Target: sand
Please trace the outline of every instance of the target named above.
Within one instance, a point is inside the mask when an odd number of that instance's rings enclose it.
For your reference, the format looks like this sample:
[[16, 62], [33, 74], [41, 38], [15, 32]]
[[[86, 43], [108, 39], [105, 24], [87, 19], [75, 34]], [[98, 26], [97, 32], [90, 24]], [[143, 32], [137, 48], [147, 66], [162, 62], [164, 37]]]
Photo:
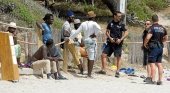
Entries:
[[57, 80], [39, 79], [37, 77], [33, 76], [21, 76], [19, 82], [15, 83], [14, 83], [7, 81], [0, 81], [0, 93], [170, 93], [170, 81], [165, 80], [165, 78], [164, 77], [163, 85], [160, 86], [156, 85], [145, 84], [143, 81], [143, 79], [139, 77], [125, 76], [119, 78], [115, 78], [112, 74], [111, 76], [105, 75], [93, 74], [94, 78], [95, 79], [83, 78], [86, 76], [76, 76], [76, 77], [71, 74], [64, 74], [67, 78], [68, 76], [68, 80]]

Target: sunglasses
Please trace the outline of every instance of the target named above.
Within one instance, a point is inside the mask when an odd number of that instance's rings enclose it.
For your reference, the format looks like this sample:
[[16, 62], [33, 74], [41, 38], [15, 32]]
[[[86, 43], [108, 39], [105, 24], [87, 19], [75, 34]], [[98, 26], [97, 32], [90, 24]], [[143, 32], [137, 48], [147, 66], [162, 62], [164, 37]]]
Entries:
[[152, 25], [149, 23], [145, 23], [145, 25]]

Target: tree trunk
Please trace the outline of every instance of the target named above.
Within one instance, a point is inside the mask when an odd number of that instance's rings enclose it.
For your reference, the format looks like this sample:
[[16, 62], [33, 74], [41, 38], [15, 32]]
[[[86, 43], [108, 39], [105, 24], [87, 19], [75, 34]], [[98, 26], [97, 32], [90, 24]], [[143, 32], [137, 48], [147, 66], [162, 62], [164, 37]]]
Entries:
[[115, 10], [116, 12], [117, 6], [116, 1], [114, 0], [102, 0], [103, 3], [107, 5], [107, 6], [110, 10], [113, 14]]

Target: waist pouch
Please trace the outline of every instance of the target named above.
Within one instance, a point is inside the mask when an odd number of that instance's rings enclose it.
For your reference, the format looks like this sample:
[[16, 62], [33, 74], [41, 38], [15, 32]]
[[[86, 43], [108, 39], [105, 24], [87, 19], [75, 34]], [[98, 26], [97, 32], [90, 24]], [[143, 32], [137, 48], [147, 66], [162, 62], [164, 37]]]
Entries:
[[96, 38], [89, 38], [91, 37], [88, 38], [84, 40], [85, 48], [94, 48], [96, 45]]

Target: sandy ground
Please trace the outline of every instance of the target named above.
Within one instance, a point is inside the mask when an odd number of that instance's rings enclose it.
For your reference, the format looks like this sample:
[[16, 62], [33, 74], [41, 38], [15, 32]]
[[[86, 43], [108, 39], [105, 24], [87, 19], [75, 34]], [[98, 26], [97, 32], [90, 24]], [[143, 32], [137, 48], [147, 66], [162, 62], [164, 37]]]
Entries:
[[[170, 93], [170, 81], [166, 81], [167, 78], [165, 77], [170, 76], [170, 69], [165, 71], [163, 81], [163, 85], [160, 86], [156, 85], [145, 84], [142, 78], [140, 78], [141, 75], [145, 75], [146, 77], [145, 70], [140, 70], [135, 67], [135, 75], [139, 77], [129, 76], [125, 75], [127, 74], [121, 74], [121, 77], [119, 78], [115, 78], [114, 75], [115, 72], [114, 71], [111, 67], [107, 67], [109, 68], [107, 71], [107, 75], [96, 74], [96, 72], [100, 70], [100, 67], [96, 65], [94, 66], [93, 73], [93, 79], [89, 78], [86, 78], [86, 75], [80, 75], [75, 73], [78, 73], [78, 70], [73, 68], [74, 69], [69, 69], [69, 71], [67, 74], [62, 72], [62, 75], [68, 78], [68, 80], [53, 80], [55, 79], [49, 80], [45, 78], [47, 77], [43, 78], [31, 75], [27, 76], [25, 75], [20, 76], [20, 78], [19, 82], [15, 83], [14, 83], [7, 81], [0, 81], [0, 93], [58, 93], [56, 92], [61, 93], [112, 93], [110, 92], [119, 93]], [[138, 68], [142, 68], [140, 67], [138, 66]]]
[[84, 78], [84, 76], [78, 77], [76, 77], [71, 74], [65, 74], [66, 78], [67, 76], [69, 80], [56, 80], [38, 79], [37, 77], [33, 76], [21, 76], [19, 81], [18, 83], [14, 83], [7, 81], [0, 81], [0, 93], [58, 93], [103, 93], [127, 93], [170, 93], [170, 81], [166, 81], [166, 80], [163, 81], [163, 85], [160, 86], [156, 85], [152, 85], [146, 84], [144, 83], [142, 78], [138, 77], [126, 76], [118, 78], [115, 78], [112, 74], [111, 76], [105, 75], [92, 74], [94, 75], [94, 79]]

